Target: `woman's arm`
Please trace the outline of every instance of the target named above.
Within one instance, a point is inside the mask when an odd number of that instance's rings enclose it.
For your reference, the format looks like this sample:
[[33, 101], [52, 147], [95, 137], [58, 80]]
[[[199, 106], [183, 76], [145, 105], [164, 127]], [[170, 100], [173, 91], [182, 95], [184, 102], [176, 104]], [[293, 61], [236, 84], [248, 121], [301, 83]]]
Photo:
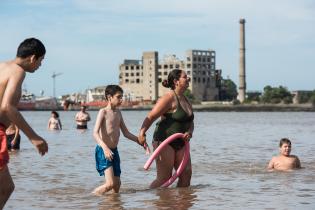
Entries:
[[139, 135], [139, 141], [142, 146], [146, 140], [145, 138], [146, 134], [145, 135], [146, 132], [150, 127], [154, 121], [165, 113], [172, 109], [172, 105], [174, 98], [173, 94], [172, 93], [168, 93], [158, 100], [156, 104], [151, 111], [144, 120], [141, 127]]
[[50, 130], [51, 118], [49, 118], [48, 125], [47, 124], [47, 129]]
[[62, 125], [60, 119], [58, 119], [58, 123], [59, 123], [60, 130], [62, 130]]

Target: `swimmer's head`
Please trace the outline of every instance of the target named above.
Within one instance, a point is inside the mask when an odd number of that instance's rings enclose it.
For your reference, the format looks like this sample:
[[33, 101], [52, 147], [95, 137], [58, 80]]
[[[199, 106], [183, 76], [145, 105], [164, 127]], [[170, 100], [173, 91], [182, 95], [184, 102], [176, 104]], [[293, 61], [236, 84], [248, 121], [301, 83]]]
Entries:
[[58, 118], [59, 118], [59, 114], [55, 111], [52, 111], [51, 113], [53, 117]]
[[279, 147], [281, 148], [283, 144], [287, 144], [291, 146], [291, 141], [287, 138], [283, 138], [280, 140]]
[[115, 94], [120, 93], [121, 93], [121, 95], [123, 94], [123, 90], [120, 86], [116, 85], [108, 85], [105, 90], [105, 96], [106, 100], [109, 100], [110, 95], [112, 98]]
[[22, 58], [26, 58], [30, 56], [35, 55], [36, 60], [37, 59], [44, 56], [46, 52], [46, 51], [45, 47], [41, 41], [35, 38], [27, 38], [29, 39], [25, 39], [19, 46], [17, 50], [17, 55], [15, 56]]
[[279, 146], [280, 154], [284, 156], [289, 156], [291, 152], [291, 142], [290, 140], [286, 138], [282, 138], [280, 141]]
[[175, 89], [175, 85], [174, 80], [179, 80], [183, 71], [184, 70], [177, 69], [175, 69], [171, 71], [168, 75], [168, 79], [163, 81], [162, 84], [165, 87], [169, 88], [173, 90]]

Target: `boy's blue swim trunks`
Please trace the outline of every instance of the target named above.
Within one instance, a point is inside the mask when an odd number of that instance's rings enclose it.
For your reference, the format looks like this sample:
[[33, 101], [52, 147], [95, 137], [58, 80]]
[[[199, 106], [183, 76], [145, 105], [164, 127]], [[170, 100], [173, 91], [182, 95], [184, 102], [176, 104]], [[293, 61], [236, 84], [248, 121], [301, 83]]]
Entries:
[[107, 159], [106, 158], [104, 154], [103, 150], [101, 146], [97, 145], [95, 149], [95, 150], [96, 170], [99, 172], [100, 176], [103, 176], [106, 169], [112, 166], [113, 167], [114, 175], [120, 177], [121, 172], [120, 163], [120, 159], [118, 151], [118, 149], [116, 148], [110, 150], [113, 152], [113, 160], [111, 161]]

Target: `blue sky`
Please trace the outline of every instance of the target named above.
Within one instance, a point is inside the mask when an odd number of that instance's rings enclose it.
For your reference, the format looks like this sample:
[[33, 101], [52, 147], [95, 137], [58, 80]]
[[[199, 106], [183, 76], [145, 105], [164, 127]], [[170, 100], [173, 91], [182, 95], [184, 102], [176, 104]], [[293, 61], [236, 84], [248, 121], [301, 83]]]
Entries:
[[64, 73], [56, 78], [56, 94], [60, 95], [74, 92], [81, 92], [88, 88], [92, 88], [96, 86], [118, 83], [119, 64], [125, 59], [141, 59], [143, 51], [158, 51], [160, 58], [168, 54], [176, 54], [180, 59], [184, 59], [185, 51], [189, 49], [212, 49], [216, 51], [216, 69], [222, 69], [224, 78], [228, 77], [238, 84], [239, 40], [239, 18], [246, 18], [246, 58], [247, 90], [262, 90], [265, 85], [277, 86], [281, 85], [286, 86], [290, 90], [315, 90], [315, 83], [313, 78], [315, 67], [315, 2], [311, 0], [266, 0], [262, 1], [254, 0], [161, 0], [157, 1], [143, 0], [10, 0], [0, 0], [0, 7], [0, 60], [14, 59], [16, 53], [16, 49], [20, 42], [29, 37], [36, 37], [43, 41], [47, 50], [46, 58], [38, 72], [27, 75], [23, 87], [38, 95], [42, 89], [49, 96], [53, 95], [53, 80], [51, 76], [53, 72]]

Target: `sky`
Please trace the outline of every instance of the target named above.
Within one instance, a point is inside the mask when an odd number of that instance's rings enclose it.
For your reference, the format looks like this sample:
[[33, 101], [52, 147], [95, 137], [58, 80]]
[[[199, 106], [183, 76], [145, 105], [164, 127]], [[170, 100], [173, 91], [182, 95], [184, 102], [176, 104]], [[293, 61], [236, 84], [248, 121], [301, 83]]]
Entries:
[[284, 86], [291, 90], [314, 90], [315, 50], [315, 0], [209, 0], [99, 0], [0, 0], [0, 61], [10, 60], [15, 58], [17, 46], [26, 38], [35, 37], [43, 42], [47, 51], [45, 58], [40, 69], [33, 74], [28, 74], [22, 87], [38, 96], [42, 90], [45, 96], [53, 96], [53, 73], [61, 73], [55, 79], [56, 96], [77, 92], [83, 92], [87, 89], [110, 84], [118, 84], [119, 65], [126, 59], [141, 59], [143, 51], [158, 51], [160, 60], [166, 55], [174, 54], [184, 61], [186, 50], [193, 49], [206, 50], [211, 49], [216, 51], [216, 69], [222, 69], [223, 78], [231, 78], [238, 86], [239, 58], [239, 19], [243, 17], [246, 21], [245, 28], [246, 46], [246, 75], [247, 91], [263, 91], [264, 86], [269, 85], [273, 87]]

